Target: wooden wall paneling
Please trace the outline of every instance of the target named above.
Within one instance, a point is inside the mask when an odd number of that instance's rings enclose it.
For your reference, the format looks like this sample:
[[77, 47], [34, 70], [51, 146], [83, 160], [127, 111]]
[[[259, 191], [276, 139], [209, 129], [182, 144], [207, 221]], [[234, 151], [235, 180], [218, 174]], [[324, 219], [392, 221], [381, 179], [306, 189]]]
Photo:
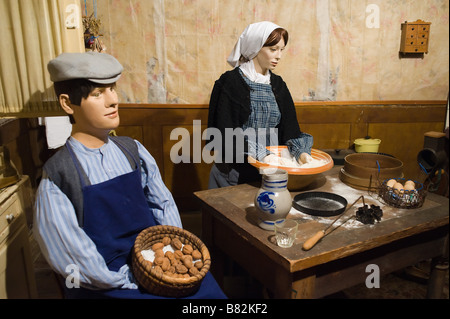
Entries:
[[144, 136], [143, 130], [143, 126], [121, 126], [115, 130], [117, 135], [128, 136], [139, 141], [139, 142], [143, 143], [143, 134]]
[[430, 131], [436, 131], [443, 132], [444, 128], [445, 113], [445, 109], [438, 105], [425, 103], [414, 105], [387, 105], [379, 107], [371, 106], [366, 108], [368, 127], [368, 135], [374, 138], [380, 138], [381, 142], [379, 152], [393, 155], [402, 161], [404, 165], [403, 171], [406, 178], [416, 179], [422, 182], [425, 177], [417, 163], [417, 154], [423, 147], [424, 133]]
[[[116, 130], [119, 134], [124, 133], [136, 124], [142, 125], [143, 134], [142, 143], [149, 151], [155, 159], [160, 170], [161, 175], [165, 184], [172, 193], [180, 209], [185, 210], [193, 210], [197, 209], [197, 205], [194, 201], [193, 192], [202, 189], [207, 189], [207, 183], [211, 164], [192, 162], [192, 133], [194, 120], [199, 120], [202, 125], [201, 130], [206, 129], [208, 109], [203, 107], [165, 105], [165, 107], [143, 107], [139, 105], [128, 105], [121, 108], [121, 126]], [[181, 163], [173, 164], [170, 158], [170, 151], [173, 145], [179, 141], [170, 141], [170, 133], [177, 128], [182, 128], [187, 129], [190, 133], [191, 155], [189, 163]], [[202, 141], [201, 147], [203, 150], [204, 141]]]
[[[192, 132], [194, 121], [196, 120], [203, 124], [203, 129], [206, 129], [207, 119], [207, 109], [191, 108], [184, 108], [182, 109], [168, 109], [166, 114], [167, 118], [158, 118], [158, 124], [160, 125], [162, 152], [163, 171], [162, 173], [165, 178], [164, 181], [174, 187], [175, 184], [172, 184], [173, 178], [171, 174], [172, 169], [178, 173], [185, 171], [192, 175], [203, 163], [192, 163], [192, 156], [189, 163], [181, 163], [175, 164], [170, 161], [170, 148], [178, 141], [170, 141], [170, 134], [174, 128], [182, 128], [187, 129], [190, 133], [191, 157], [192, 155]], [[188, 197], [192, 197], [191, 193]]]
[[431, 131], [442, 131], [442, 124], [434, 122], [427, 122], [423, 123], [371, 123], [369, 127], [369, 135], [382, 139], [381, 140], [379, 152], [392, 155], [402, 161], [404, 165], [403, 169], [404, 177], [408, 179], [414, 179], [423, 182], [426, 176], [420, 169], [417, 162], [417, 154], [423, 149], [424, 139], [424, 133]]
[[163, 146], [162, 141], [163, 143], [162, 126], [150, 119], [148, 119], [143, 128], [144, 132], [144, 144], [143, 144], [150, 153], [154, 158], [161, 172], [162, 177], [163, 176], [164, 168], [164, 159]]
[[[163, 178], [167, 186], [171, 191], [178, 205], [186, 210], [196, 210], [197, 204], [192, 192], [208, 189], [209, 174], [212, 164], [205, 163], [201, 157], [201, 153], [206, 142], [202, 140], [199, 148], [194, 149], [193, 138], [194, 137], [192, 125], [180, 126], [163, 126], [163, 135], [164, 139], [163, 143], [164, 157], [164, 173]], [[175, 144], [176, 149], [183, 145], [183, 151], [189, 150], [189, 161], [186, 162], [174, 163], [171, 158], [170, 153]], [[178, 140], [170, 140], [170, 133], [177, 128], [186, 129], [190, 134], [189, 139], [178, 137]], [[203, 125], [199, 128], [195, 126], [196, 134], [201, 134], [206, 129], [207, 125]], [[200, 163], [194, 161], [194, 154], [200, 157]], [[178, 153], [181, 155], [181, 151]]]
[[[193, 163], [193, 152], [201, 152], [205, 144], [202, 139], [200, 143], [200, 150], [194, 149], [193, 138], [193, 130], [195, 129], [201, 140], [201, 135], [207, 126], [207, 122], [208, 108], [185, 108], [176, 112], [175, 120], [164, 123], [162, 136], [163, 140], [164, 158], [164, 179], [167, 184], [171, 185], [169, 189], [171, 189], [173, 193], [178, 206], [185, 210], [194, 210], [198, 208], [198, 204], [193, 196], [193, 192], [208, 188], [208, 181], [211, 164], [204, 163], [200, 155], [200, 163]], [[170, 140], [170, 133], [177, 128], [181, 128], [186, 129], [190, 134], [189, 140], [190, 154], [189, 162], [173, 163], [170, 158], [170, 151], [173, 145], [180, 141], [181, 137], [176, 140]], [[200, 127], [194, 127], [194, 121], [199, 121]]]
[[[365, 114], [363, 108], [356, 106], [332, 105], [302, 105], [296, 107], [298, 121], [301, 129], [313, 135], [315, 140], [315, 148], [334, 149], [343, 149], [351, 147], [356, 136], [363, 137], [367, 135], [367, 126]], [[308, 132], [306, 128], [314, 123], [319, 129], [314, 130], [313, 133]], [[316, 134], [318, 138], [316, 140]]]
[[353, 142], [351, 139], [351, 130], [352, 128], [351, 123], [346, 123], [310, 124], [304, 123], [300, 125], [301, 130], [304, 132], [312, 135], [314, 140], [313, 148], [318, 149], [346, 149], [350, 147]]

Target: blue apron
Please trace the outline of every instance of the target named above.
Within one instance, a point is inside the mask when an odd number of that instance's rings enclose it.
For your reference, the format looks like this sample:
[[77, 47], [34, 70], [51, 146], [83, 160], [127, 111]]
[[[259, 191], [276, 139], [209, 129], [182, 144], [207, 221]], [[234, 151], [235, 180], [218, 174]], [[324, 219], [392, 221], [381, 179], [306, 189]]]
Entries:
[[[105, 260], [110, 271], [117, 271], [125, 264], [131, 265], [131, 253], [136, 237], [144, 229], [158, 224], [148, 206], [141, 184], [141, 173], [138, 168], [129, 173], [118, 176], [110, 180], [94, 185], [86, 185], [82, 177], [82, 169], [70, 145], [66, 144], [81, 180], [83, 197], [83, 210], [84, 220], [83, 229], [96, 245], [97, 249]], [[64, 284], [66, 298], [109, 298], [132, 299], [145, 299], [166, 298], [159, 296], [153, 295], [141, 289], [126, 289], [92, 290], [84, 288], [76, 288], [68, 289]], [[226, 298], [209, 271], [197, 292], [187, 298]], [[136, 160], [124, 146], [120, 147], [128, 152], [134, 160], [137, 168]]]

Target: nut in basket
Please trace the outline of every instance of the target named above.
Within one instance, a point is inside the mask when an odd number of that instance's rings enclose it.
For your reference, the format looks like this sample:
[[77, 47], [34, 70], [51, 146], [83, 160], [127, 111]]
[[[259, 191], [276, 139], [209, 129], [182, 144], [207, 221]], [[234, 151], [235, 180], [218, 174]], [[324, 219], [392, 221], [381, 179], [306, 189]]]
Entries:
[[[199, 288], [202, 281], [209, 270], [211, 264], [211, 260], [209, 252], [205, 244], [195, 235], [183, 229], [174, 226], [158, 225], [143, 230], [137, 237], [133, 248], [132, 257], [132, 271], [139, 284], [149, 292], [155, 295], [170, 297], [183, 297], [194, 294]], [[144, 257], [144, 252], [154, 249], [154, 261], [150, 261]], [[164, 253], [162, 248], [169, 245], [174, 249], [168, 250]]]
[[[403, 208], [407, 209], [412, 208], [418, 208], [422, 206], [424, 202], [426, 195], [426, 191], [423, 184], [419, 182], [415, 181], [406, 180], [405, 178], [395, 178], [393, 179], [387, 179], [382, 182], [379, 188], [379, 194], [382, 199], [389, 205], [398, 208]], [[400, 186], [401, 183], [402, 186], [408, 183], [414, 183], [413, 187], [406, 189]], [[392, 185], [395, 179], [395, 183], [400, 183]]]

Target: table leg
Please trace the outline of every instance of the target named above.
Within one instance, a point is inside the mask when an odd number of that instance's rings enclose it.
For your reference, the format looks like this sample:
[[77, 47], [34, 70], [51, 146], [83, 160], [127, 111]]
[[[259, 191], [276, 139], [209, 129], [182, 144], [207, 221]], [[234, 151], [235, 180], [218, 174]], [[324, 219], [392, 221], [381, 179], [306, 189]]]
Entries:
[[431, 271], [427, 291], [427, 299], [441, 299], [442, 297], [445, 278], [447, 272], [449, 267], [448, 261], [437, 260], [433, 259], [431, 266]]
[[448, 253], [449, 248], [448, 243], [449, 237], [447, 236], [445, 245], [444, 246], [444, 252], [443, 256], [437, 257], [432, 259], [431, 265], [430, 276], [428, 284], [427, 293], [427, 299], [441, 299], [442, 297], [446, 273], [447, 273], [449, 268]]
[[314, 298], [315, 282], [316, 276], [311, 274], [301, 278], [293, 278], [297, 275], [288, 272], [283, 269], [279, 269], [275, 274], [276, 281], [276, 285], [273, 291], [273, 297], [276, 299], [310, 299]]
[[202, 240], [207, 247], [210, 253], [212, 262], [210, 271], [213, 276], [219, 285], [223, 289], [224, 287], [224, 266], [226, 257], [224, 253], [214, 245], [213, 226], [214, 228], [213, 217], [204, 210], [202, 210]]
[[295, 281], [292, 286], [292, 294], [291, 298], [294, 299], [313, 299], [314, 297], [315, 283], [316, 276], [310, 276], [299, 280]]

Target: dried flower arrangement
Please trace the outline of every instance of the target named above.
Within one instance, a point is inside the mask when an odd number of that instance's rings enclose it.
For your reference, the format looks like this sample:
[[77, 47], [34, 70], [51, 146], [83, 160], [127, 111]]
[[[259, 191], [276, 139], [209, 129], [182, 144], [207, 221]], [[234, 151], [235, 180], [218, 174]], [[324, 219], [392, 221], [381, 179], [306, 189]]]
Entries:
[[83, 16], [84, 35], [85, 43], [85, 48], [97, 52], [103, 52], [107, 49], [102, 42], [99, 37], [102, 36], [99, 32], [101, 24], [100, 19], [95, 17], [93, 12], [89, 17], [87, 16]]

